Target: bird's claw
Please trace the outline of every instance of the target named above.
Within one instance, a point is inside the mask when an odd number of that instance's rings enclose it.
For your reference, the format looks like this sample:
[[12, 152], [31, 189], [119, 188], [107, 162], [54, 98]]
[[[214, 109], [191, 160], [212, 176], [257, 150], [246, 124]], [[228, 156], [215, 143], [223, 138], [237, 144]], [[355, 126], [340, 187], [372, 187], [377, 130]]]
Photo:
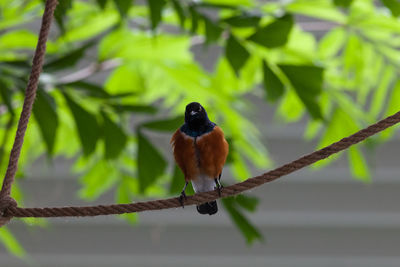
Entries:
[[185, 191], [182, 191], [179, 197], [179, 201], [182, 207], [183, 209], [184, 207], [184, 201], [188, 199], [187, 198]]
[[216, 189], [218, 193], [219, 198], [220, 196], [221, 198], [221, 194], [223, 187], [220, 183], [219, 187], [218, 185]]
[[217, 190], [219, 198], [220, 196], [221, 198], [221, 195], [222, 187], [218, 187]]
[[221, 192], [223, 188], [222, 184], [220, 183], [219, 179], [215, 178], [217, 179], [214, 179], [216, 185], [216, 189], [218, 193], [218, 196], [221, 197]]

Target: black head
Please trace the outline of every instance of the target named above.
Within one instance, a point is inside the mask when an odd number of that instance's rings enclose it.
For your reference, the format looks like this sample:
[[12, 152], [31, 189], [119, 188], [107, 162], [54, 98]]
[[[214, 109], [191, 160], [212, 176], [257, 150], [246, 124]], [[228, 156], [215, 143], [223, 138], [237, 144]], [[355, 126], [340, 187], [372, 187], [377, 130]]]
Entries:
[[196, 102], [192, 102], [186, 106], [185, 115], [185, 123], [187, 123], [190, 128], [195, 129], [201, 128], [202, 126], [206, 125], [209, 121], [208, 116], [205, 110], [201, 105], [200, 103]]

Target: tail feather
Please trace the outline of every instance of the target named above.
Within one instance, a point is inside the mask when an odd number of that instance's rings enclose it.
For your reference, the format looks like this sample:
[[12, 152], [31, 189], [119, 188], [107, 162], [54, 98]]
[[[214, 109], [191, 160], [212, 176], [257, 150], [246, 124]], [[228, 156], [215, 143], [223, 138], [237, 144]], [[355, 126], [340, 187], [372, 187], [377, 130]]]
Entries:
[[211, 201], [213, 202], [209, 202], [199, 205], [196, 207], [198, 212], [201, 214], [207, 214], [212, 215], [216, 213], [217, 213], [218, 209], [217, 202], [215, 201]]

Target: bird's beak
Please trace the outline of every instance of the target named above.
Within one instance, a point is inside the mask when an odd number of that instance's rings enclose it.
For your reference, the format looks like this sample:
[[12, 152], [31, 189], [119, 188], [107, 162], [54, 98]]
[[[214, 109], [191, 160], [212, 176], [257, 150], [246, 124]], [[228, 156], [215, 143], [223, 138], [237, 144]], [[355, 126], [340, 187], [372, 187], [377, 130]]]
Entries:
[[193, 115], [197, 114], [197, 112], [196, 111], [192, 111], [191, 110], [190, 115], [194, 116]]

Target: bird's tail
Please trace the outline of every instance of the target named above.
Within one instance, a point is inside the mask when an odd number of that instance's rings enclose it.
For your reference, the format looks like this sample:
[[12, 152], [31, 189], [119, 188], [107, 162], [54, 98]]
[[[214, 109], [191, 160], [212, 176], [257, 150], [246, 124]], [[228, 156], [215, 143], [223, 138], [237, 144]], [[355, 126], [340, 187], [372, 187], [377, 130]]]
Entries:
[[207, 202], [203, 204], [196, 206], [197, 210], [200, 214], [207, 214], [212, 215], [216, 213], [217, 213], [218, 209], [217, 202], [215, 201], [211, 201], [213, 202]]

